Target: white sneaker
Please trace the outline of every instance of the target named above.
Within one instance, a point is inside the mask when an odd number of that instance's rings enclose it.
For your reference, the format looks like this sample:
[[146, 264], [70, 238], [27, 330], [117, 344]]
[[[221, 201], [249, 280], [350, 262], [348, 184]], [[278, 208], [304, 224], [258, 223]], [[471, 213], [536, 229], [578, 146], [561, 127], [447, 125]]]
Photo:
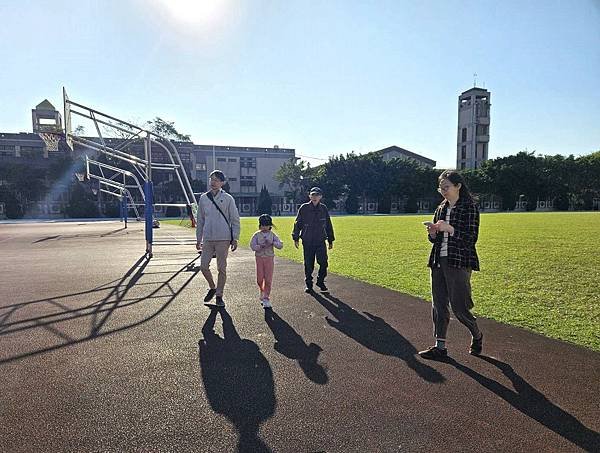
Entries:
[[263, 308], [272, 308], [272, 306], [270, 302], [270, 300], [265, 298], [261, 301]]

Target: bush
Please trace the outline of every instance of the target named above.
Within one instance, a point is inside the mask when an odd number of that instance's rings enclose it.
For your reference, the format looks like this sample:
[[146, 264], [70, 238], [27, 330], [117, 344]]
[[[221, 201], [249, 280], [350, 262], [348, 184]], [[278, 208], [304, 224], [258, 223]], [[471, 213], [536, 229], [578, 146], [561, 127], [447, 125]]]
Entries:
[[21, 219], [24, 215], [24, 211], [22, 206], [15, 197], [11, 193], [6, 199], [5, 205], [5, 209], [6, 217], [10, 219]]
[[113, 218], [118, 218], [121, 216], [120, 203], [111, 202], [106, 204], [105, 205], [104, 214], [106, 217]]
[[89, 198], [88, 194], [84, 190], [81, 184], [75, 183], [72, 188], [68, 205], [66, 209], [66, 214], [72, 218], [89, 218], [98, 217], [99, 213], [98, 208], [95, 201]]
[[405, 207], [404, 209], [405, 213], [415, 213], [418, 211], [418, 207], [416, 198], [411, 196], [406, 201]]
[[350, 214], [355, 214], [358, 212], [359, 206], [358, 200], [357, 196], [353, 194], [349, 194], [345, 202], [345, 208], [347, 213]]
[[181, 211], [179, 207], [173, 206], [168, 206], [165, 213], [165, 217], [181, 217]]

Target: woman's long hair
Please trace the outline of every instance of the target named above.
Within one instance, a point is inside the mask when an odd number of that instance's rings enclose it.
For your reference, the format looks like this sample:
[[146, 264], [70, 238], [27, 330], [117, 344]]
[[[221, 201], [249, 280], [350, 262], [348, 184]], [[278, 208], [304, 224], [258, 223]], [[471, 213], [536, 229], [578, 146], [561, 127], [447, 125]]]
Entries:
[[446, 170], [442, 172], [438, 178], [438, 183], [445, 179], [450, 181], [455, 186], [460, 183], [461, 187], [459, 191], [459, 199], [469, 203], [477, 203], [476, 199], [470, 191], [462, 175], [458, 171], [454, 170]]

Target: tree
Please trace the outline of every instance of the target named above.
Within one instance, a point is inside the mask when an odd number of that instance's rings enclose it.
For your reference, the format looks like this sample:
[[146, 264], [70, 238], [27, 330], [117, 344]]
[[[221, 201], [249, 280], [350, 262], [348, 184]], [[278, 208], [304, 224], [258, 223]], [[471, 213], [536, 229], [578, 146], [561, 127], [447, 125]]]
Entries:
[[272, 215], [272, 200], [270, 195], [265, 185], [263, 185], [260, 192], [258, 200], [257, 211], [258, 209], [258, 214], [265, 214]]
[[179, 133], [175, 127], [174, 122], [166, 121], [159, 117], [154, 118], [156, 119], [151, 120], [146, 123], [150, 130], [152, 132], [165, 138], [188, 142], [191, 140], [190, 135], [183, 134]]
[[347, 196], [345, 203], [345, 209], [348, 214], [355, 214], [358, 212], [359, 206], [358, 200], [357, 196], [353, 193], [349, 193]]
[[289, 162], [284, 163], [276, 172], [274, 176], [274, 179], [279, 182], [279, 187], [288, 189], [285, 193], [287, 198], [291, 199], [296, 203], [304, 201], [304, 196], [310, 187], [306, 187], [305, 174], [307, 171], [306, 163], [301, 160], [296, 161], [293, 157]]

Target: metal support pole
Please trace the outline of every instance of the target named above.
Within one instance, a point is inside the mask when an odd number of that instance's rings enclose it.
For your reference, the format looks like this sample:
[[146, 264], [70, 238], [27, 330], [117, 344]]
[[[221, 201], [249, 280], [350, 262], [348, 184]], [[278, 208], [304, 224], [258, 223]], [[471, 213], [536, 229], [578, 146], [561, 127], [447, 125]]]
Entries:
[[121, 199], [121, 206], [124, 224], [124, 228], [127, 229], [128, 223], [128, 216], [127, 197], [124, 193]]
[[153, 187], [151, 171], [152, 170], [151, 159], [151, 147], [152, 145], [149, 132], [144, 141], [145, 147], [146, 169], [147, 179], [144, 185], [145, 199], [145, 224], [146, 246], [146, 254], [148, 258], [152, 258], [153, 227]]

